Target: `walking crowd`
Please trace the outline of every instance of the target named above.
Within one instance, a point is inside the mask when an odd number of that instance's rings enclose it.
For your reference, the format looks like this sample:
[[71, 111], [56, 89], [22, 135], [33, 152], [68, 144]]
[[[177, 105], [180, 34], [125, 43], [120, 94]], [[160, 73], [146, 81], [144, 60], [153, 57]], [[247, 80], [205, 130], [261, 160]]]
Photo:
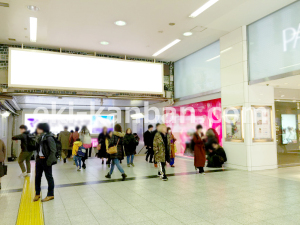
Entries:
[[[73, 159], [78, 171], [82, 169], [86, 169], [86, 160], [92, 155], [92, 140], [90, 131], [85, 125], [80, 130], [77, 126], [74, 131], [68, 131], [68, 126], [56, 136], [50, 132], [50, 126], [46, 123], [39, 123], [35, 132], [31, 135], [24, 124], [20, 126], [20, 135], [12, 137], [12, 140], [21, 140], [21, 152], [18, 161], [22, 172], [20, 176], [23, 177], [30, 176], [31, 172], [30, 163], [34, 151], [36, 151], [35, 158], [36, 162], [35, 167], [35, 188], [36, 194], [33, 201], [37, 201], [40, 199], [41, 183], [41, 179], [44, 172], [48, 183], [48, 195], [41, 201], [45, 202], [54, 199], [54, 181], [52, 173], [52, 166], [56, 164], [58, 158], [62, 158], [63, 162], [66, 163], [68, 157]], [[98, 137], [98, 143], [96, 156], [100, 159], [102, 164], [106, 164], [110, 170], [105, 177], [110, 179], [116, 166], [121, 174], [123, 181], [127, 176], [121, 165], [126, 155], [127, 163], [127, 167], [135, 167], [134, 158], [136, 153], [136, 149], [139, 144], [140, 139], [136, 133], [133, 133], [129, 127], [124, 133], [120, 124], [116, 124], [113, 131], [109, 131], [105, 126]], [[171, 167], [175, 167], [175, 155], [177, 151], [176, 144], [176, 139], [172, 132], [171, 128], [163, 124], [158, 123], [154, 131], [152, 125], [148, 125], [148, 130], [143, 134], [144, 144], [147, 150], [146, 155], [146, 161], [153, 164], [158, 170], [158, 176], [164, 181], [168, 180], [166, 172], [166, 168], [168, 163]], [[219, 144], [219, 140], [217, 132], [213, 128], [208, 129], [204, 136], [202, 125], [197, 125], [196, 130], [191, 141], [191, 147], [194, 152], [194, 167], [198, 169], [200, 174], [205, 174], [204, 169], [206, 162], [208, 167], [221, 167], [227, 160], [225, 151]], [[0, 178], [5, 175], [4, 168], [4, 161], [6, 152], [6, 148], [4, 143], [0, 140]]]

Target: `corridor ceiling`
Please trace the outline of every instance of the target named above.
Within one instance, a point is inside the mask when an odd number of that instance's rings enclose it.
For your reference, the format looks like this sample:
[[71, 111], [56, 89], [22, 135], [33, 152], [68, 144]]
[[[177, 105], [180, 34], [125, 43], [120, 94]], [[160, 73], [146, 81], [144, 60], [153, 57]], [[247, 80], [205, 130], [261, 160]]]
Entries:
[[[9, 3], [9, 7], [0, 7], [0, 43], [15, 44], [25, 43], [23, 45], [56, 48], [61, 48], [70, 50], [102, 53], [116, 55], [127, 55], [133, 57], [147, 58], [151, 59], [153, 54], [176, 39], [181, 39], [182, 41], [156, 58], [159, 60], [176, 61], [214, 42], [227, 33], [239, 27], [253, 22], [295, 1], [296, 0], [221, 0], [194, 19], [188, 18], [190, 14], [208, 1], [206, 0], [41, 0], [2, 0], [1, 2]], [[37, 33], [37, 43], [30, 42], [29, 25], [29, 17], [37, 17], [38, 24]], [[128, 25], [120, 27], [113, 23], [119, 20], [125, 21]], [[32, 11], [27, 8], [28, 5], [38, 6], [39, 11]], [[183, 32], [193, 31], [193, 35], [188, 37], [183, 36]], [[107, 41], [110, 45], [100, 45], [101, 41]], [[16, 39], [16, 41], [8, 41], [9, 38]], [[176, 23], [171, 27], [169, 23]]]

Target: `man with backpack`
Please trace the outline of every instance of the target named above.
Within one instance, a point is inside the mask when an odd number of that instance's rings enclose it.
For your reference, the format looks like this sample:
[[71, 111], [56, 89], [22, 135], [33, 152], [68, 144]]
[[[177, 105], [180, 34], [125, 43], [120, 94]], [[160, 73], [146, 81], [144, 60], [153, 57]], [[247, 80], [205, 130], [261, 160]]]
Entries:
[[[20, 177], [24, 177], [29, 176], [31, 172], [31, 168], [30, 161], [34, 150], [35, 150], [32, 143], [35, 143], [34, 139], [31, 139], [30, 134], [31, 133], [27, 130], [27, 126], [25, 125], [21, 125], [19, 128], [21, 134], [11, 137], [13, 138], [11, 139], [16, 141], [19, 140], [21, 141], [21, 152], [18, 159], [18, 162], [21, 169], [22, 173], [20, 176]], [[24, 161], [26, 161], [26, 167], [25, 169]]]
[[52, 174], [52, 165], [57, 164], [57, 153], [58, 151], [57, 142], [54, 136], [50, 131], [50, 126], [46, 123], [39, 123], [37, 126], [37, 132], [39, 136], [38, 139], [38, 144], [36, 162], [36, 167], [35, 186], [36, 194], [33, 201], [37, 201], [40, 199], [41, 185], [41, 179], [44, 171], [48, 184], [48, 192], [47, 197], [42, 200], [42, 202], [50, 201], [50, 200], [54, 199], [54, 180]]

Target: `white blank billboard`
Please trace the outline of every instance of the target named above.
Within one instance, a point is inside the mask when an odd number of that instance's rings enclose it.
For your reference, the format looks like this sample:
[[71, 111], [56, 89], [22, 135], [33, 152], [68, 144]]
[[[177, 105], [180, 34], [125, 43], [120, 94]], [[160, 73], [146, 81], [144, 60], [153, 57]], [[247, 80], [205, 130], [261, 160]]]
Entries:
[[110, 59], [97, 57], [77, 55], [23, 49], [9, 48], [9, 78], [8, 87], [31, 88], [39, 88], [77, 90], [118, 92], [133, 92], [140, 93], [163, 94], [163, 64], [155, 63], [128, 61], [119, 59]]

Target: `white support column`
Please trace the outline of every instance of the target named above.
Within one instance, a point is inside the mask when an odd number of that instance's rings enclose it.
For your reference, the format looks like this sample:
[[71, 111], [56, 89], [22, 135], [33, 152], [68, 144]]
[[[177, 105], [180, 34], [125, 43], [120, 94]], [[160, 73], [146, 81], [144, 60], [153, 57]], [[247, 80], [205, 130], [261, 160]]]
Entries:
[[241, 106], [247, 108], [258, 105], [265, 106], [272, 106], [273, 120], [273, 132], [274, 142], [256, 143], [252, 141], [252, 133], [253, 127], [251, 115], [251, 110], [247, 111], [245, 118], [243, 118], [244, 138], [244, 142], [227, 142], [223, 139], [224, 147], [226, 151], [228, 160], [227, 164], [229, 167], [248, 170], [260, 170], [277, 168], [277, 151], [275, 134], [274, 91], [274, 87], [254, 85], [248, 85], [249, 80], [248, 75], [247, 46], [246, 26], [243, 26], [220, 38], [221, 77], [221, 90], [222, 108]]

